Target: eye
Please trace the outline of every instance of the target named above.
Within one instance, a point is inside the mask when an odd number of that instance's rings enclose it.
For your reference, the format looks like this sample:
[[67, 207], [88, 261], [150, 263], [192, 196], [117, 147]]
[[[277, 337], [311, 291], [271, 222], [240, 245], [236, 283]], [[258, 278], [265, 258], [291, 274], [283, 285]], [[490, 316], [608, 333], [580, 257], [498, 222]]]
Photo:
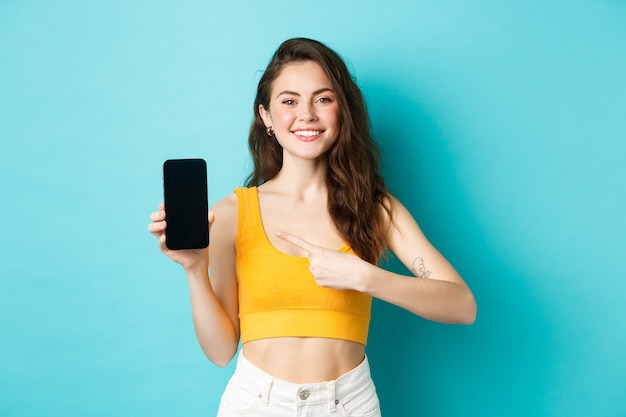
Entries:
[[282, 104], [289, 105], [293, 105], [295, 104], [295, 100], [291, 99], [286, 99], [282, 101]]
[[323, 103], [331, 103], [333, 101], [332, 98], [328, 97], [320, 97], [318, 100], [318, 102]]

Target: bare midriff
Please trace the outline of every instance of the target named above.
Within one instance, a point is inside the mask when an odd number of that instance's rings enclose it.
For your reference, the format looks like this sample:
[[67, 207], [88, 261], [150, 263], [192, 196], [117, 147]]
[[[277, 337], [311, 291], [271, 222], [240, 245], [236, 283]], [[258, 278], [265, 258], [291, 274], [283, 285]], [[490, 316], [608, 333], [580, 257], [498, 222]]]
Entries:
[[355, 342], [337, 339], [322, 338], [280, 337], [249, 341], [243, 345], [243, 355], [252, 363], [259, 368], [277, 378], [298, 384], [313, 383], [335, 380], [359, 365], [365, 357], [364, 346]]

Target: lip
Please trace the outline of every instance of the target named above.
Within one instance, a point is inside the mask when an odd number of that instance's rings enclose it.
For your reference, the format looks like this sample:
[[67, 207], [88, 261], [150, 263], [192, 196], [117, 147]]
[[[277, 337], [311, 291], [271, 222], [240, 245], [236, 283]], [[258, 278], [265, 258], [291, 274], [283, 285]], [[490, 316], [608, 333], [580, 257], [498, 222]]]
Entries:
[[295, 129], [290, 132], [299, 140], [305, 142], [310, 142], [314, 141], [320, 137], [324, 132], [324, 130], [320, 129], [306, 128], [308, 129]]

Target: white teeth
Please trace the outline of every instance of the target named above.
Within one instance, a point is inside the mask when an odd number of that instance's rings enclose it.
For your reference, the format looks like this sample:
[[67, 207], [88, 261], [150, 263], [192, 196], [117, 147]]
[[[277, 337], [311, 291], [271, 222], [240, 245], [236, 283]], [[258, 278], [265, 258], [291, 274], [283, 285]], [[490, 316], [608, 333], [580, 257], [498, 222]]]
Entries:
[[310, 137], [318, 135], [322, 132], [318, 131], [314, 131], [306, 130], [304, 131], [294, 131], [294, 134], [301, 136]]

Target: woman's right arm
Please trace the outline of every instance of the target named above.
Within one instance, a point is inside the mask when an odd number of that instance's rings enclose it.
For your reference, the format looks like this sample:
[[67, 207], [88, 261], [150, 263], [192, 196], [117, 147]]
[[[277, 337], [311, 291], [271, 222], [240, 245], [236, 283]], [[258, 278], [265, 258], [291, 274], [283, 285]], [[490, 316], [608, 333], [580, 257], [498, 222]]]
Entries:
[[[235, 271], [235, 246], [238, 212], [236, 195], [233, 194], [215, 204], [208, 216], [211, 227], [209, 250], [169, 250], [165, 245], [166, 214], [162, 206], [150, 216], [153, 222], [148, 229], [158, 238], [160, 250], [176, 262], [182, 265], [188, 280], [194, 326], [198, 340], [203, 351], [210, 360], [219, 366], [226, 366], [237, 352], [239, 338], [237, 286]], [[209, 258], [210, 260], [210, 279], [209, 276]]]

